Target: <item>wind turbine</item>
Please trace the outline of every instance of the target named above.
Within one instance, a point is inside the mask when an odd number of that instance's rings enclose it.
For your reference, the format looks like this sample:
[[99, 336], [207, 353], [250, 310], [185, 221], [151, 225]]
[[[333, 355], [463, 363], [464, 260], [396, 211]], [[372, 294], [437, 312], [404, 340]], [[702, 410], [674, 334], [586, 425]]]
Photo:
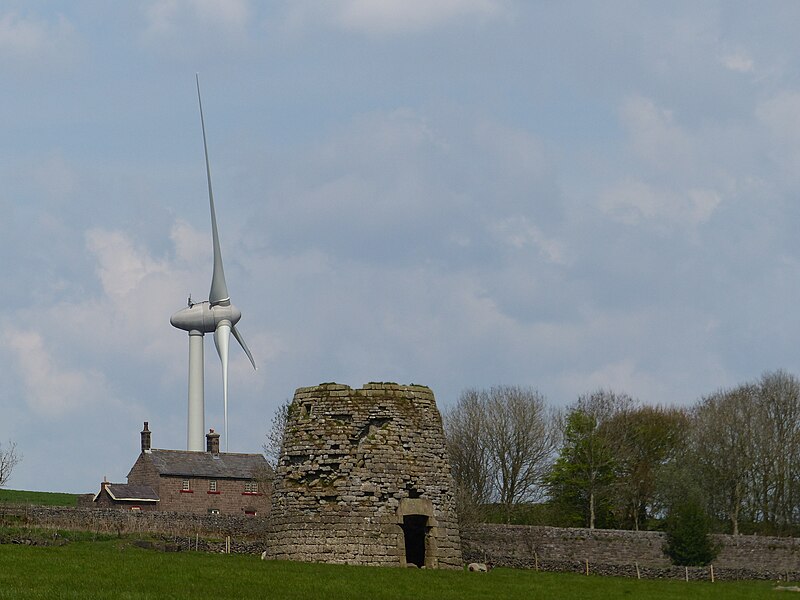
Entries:
[[227, 423], [228, 401], [228, 369], [229, 341], [231, 332], [246, 354], [255, 369], [257, 368], [251, 353], [236, 326], [241, 317], [241, 311], [231, 303], [225, 279], [216, 218], [199, 82], [198, 74], [196, 80], [203, 138], [211, 217], [213, 248], [213, 273], [208, 301], [193, 303], [190, 296], [188, 306], [172, 315], [170, 322], [175, 327], [188, 332], [189, 338], [188, 430], [187, 449], [191, 451], [204, 451], [204, 420], [204, 335], [212, 332], [222, 368], [225, 451], [228, 452], [228, 427]]

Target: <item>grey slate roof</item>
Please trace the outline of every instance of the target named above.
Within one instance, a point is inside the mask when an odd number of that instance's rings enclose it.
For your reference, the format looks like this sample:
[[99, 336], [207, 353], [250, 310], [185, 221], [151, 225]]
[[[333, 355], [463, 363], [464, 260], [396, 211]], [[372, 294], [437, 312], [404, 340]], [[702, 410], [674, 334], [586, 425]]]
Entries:
[[[111, 498], [117, 501], [123, 501], [158, 502], [160, 499], [152, 487], [144, 485], [121, 484], [117, 483], [108, 483], [105, 487]], [[95, 502], [102, 491], [102, 487], [100, 492], [94, 496]]]
[[265, 458], [259, 454], [222, 453], [214, 455], [208, 452], [151, 449], [147, 454], [160, 475], [213, 478], [224, 479], [253, 479], [269, 468]]

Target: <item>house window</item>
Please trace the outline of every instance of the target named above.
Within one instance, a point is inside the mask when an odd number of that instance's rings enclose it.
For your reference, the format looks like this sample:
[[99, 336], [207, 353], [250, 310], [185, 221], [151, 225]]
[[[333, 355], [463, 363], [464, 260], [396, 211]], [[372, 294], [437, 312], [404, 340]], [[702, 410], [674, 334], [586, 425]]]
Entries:
[[209, 510], [208, 508], [208, 514], [213, 515], [219, 515], [220, 513], [219, 509], [214, 508], [210, 508]]
[[183, 479], [182, 481], [182, 485], [181, 490], [184, 491], [191, 491], [190, 480], [188, 479]]
[[141, 509], [141, 507], [139, 506], [132, 506], [131, 509], [131, 511], [140, 511]]
[[245, 510], [244, 513], [247, 516], [256, 516], [257, 514], [258, 513], [254, 510]]
[[209, 483], [209, 491], [212, 492], [217, 492], [217, 481], [215, 480], [210, 480]]
[[244, 489], [245, 493], [257, 493], [258, 491], [258, 485], [256, 481], [245, 481], [244, 485]]

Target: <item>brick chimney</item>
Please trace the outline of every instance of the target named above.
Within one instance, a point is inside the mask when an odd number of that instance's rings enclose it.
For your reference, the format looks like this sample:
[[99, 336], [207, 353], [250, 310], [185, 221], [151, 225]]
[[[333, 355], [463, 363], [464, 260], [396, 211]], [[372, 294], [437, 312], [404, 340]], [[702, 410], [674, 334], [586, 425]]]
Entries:
[[151, 433], [148, 427], [148, 422], [144, 422], [144, 426], [141, 432], [141, 452], [149, 452], [151, 448]]
[[220, 434], [215, 433], [213, 429], [210, 429], [208, 434], [206, 434], [207, 444], [207, 452], [215, 455], [219, 454], [219, 442]]

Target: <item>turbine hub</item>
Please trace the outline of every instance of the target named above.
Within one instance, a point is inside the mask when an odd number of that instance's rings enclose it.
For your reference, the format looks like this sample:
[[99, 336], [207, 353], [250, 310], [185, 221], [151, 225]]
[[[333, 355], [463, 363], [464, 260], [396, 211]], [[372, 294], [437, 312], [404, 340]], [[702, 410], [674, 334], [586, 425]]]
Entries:
[[203, 333], [213, 333], [221, 321], [228, 321], [233, 327], [241, 318], [241, 311], [232, 304], [211, 306], [210, 302], [204, 301], [180, 310], [171, 316], [170, 322], [174, 327], [188, 332], [193, 331], [199, 331]]

